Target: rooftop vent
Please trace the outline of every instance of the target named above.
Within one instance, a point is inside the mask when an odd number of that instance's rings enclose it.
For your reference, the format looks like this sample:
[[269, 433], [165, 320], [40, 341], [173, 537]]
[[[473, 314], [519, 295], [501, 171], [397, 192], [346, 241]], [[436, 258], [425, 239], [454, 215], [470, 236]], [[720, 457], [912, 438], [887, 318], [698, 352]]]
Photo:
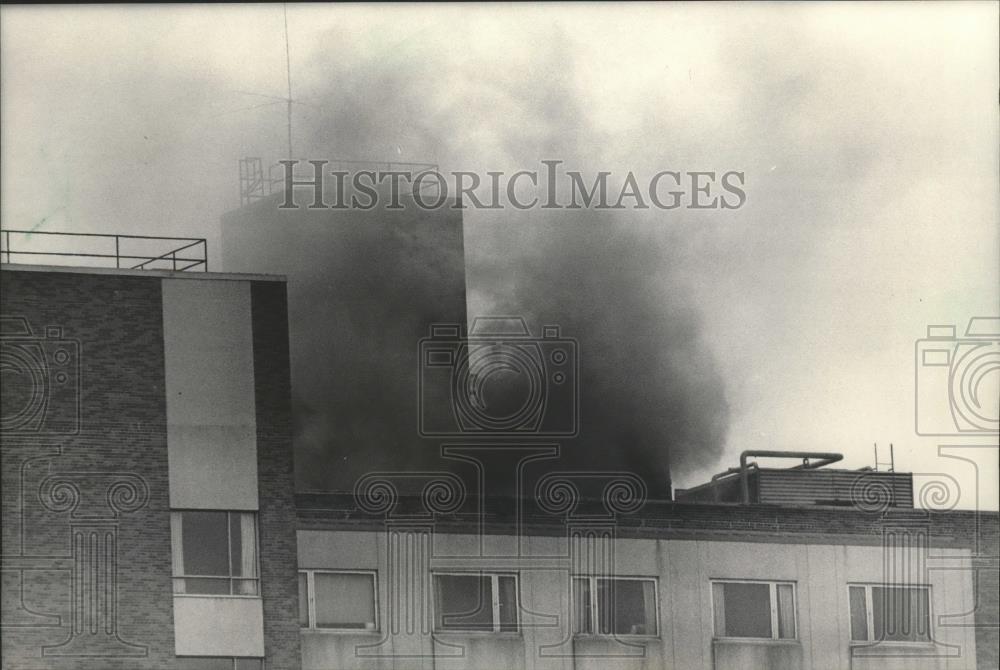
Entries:
[[[879, 472], [869, 468], [858, 470], [837, 469], [825, 467], [843, 459], [843, 454], [827, 452], [782, 451], [755, 450], [743, 452], [740, 457], [740, 465], [715, 475], [710, 482], [688, 489], [676, 489], [675, 500], [679, 502], [770, 504], [793, 506], [807, 506], [820, 505], [854, 507], [865, 510], [913, 507], [912, 473]], [[796, 459], [802, 461], [797, 465], [785, 468], [761, 467], [756, 458]]]

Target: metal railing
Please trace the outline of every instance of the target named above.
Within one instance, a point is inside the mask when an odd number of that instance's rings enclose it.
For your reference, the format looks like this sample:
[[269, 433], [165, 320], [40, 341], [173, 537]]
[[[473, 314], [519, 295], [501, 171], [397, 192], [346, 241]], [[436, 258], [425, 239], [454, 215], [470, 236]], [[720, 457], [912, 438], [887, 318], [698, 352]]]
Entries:
[[[10, 264], [15, 258], [36, 261], [70, 258], [87, 259], [91, 262], [103, 263], [98, 267], [109, 267], [112, 260], [116, 269], [155, 269], [177, 271], [197, 269], [204, 272], [208, 271], [206, 239], [178, 237], [37, 231], [2, 229], [0, 233], [0, 258]], [[23, 244], [15, 249], [11, 241]], [[65, 247], [59, 242], [69, 242]], [[147, 247], [155, 247], [151, 252]]]

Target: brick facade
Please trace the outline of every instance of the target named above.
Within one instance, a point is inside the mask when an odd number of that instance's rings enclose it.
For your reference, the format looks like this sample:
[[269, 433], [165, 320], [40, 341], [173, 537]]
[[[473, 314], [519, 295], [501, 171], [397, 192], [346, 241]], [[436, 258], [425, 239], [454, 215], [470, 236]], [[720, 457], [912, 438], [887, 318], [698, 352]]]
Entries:
[[[79, 342], [80, 422], [78, 434], [52, 435], [43, 429], [33, 435], [4, 431], [2, 450], [3, 502], [3, 669], [50, 669], [150, 670], [170, 667], [174, 653], [172, 614], [171, 560], [160, 279], [149, 277], [3, 271], [2, 316], [25, 318], [38, 337], [50, 326], [62, 327], [62, 338]], [[77, 635], [72, 635], [72, 592], [92, 594], [75, 578], [72, 537], [79, 530], [86, 539], [99, 524], [117, 531], [117, 602], [111, 618], [115, 635], [89, 634], [90, 623], [106, 624], [86, 612]], [[136, 496], [133, 503], [111, 506], [110, 491], [121, 481], [121, 494]], [[55, 475], [65, 484], [56, 488], [45, 487], [45, 480]], [[19, 574], [23, 575], [23, 609], [17, 601]], [[4, 393], [13, 391], [5, 382]]]
[[289, 361], [285, 284], [272, 282], [254, 282], [252, 286], [253, 336], [261, 540], [261, 574], [264, 603], [264, 627], [267, 670], [292, 670], [300, 666], [296, 540], [292, 527], [294, 518], [294, 468], [291, 444], [291, 419]]
[[[6, 321], [3, 338], [15, 337], [17, 350], [45, 360], [44, 380], [60, 403], [41, 409], [41, 420], [4, 428], [1, 450], [3, 534], [2, 668], [22, 670], [145, 670], [179, 668], [174, 653], [161, 277], [155, 274], [3, 270], [2, 317], [25, 319], [33, 334], [13, 336]], [[267, 670], [293, 670], [301, 666], [295, 530], [384, 530], [384, 518], [359, 511], [350, 495], [294, 495], [286, 292], [283, 282], [252, 281], [251, 290], [264, 636]], [[977, 668], [998, 668], [1000, 518], [996, 512], [930, 512], [917, 509], [678, 503], [649, 501], [640, 511], [617, 519], [618, 537], [857, 545], [879, 545], [887, 528], [925, 530], [935, 546], [973, 549]], [[514, 530], [511, 501], [487, 501], [485, 519], [467, 510], [427, 520], [437, 532], [510, 534]], [[564, 535], [566, 520], [529, 506], [518, 528], [527, 535]], [[24, 399], [29, 388], [5, 373], [3, 391]], [[398, 504], [418, 508], [422, 502], [403, 499]], [[69, 351], [69, 360], [56, 361], [58, 351]], [[5, 343], [5, 364], [12, 349]], [[53, 375], [68, 372], [62, 383]]]
[[[46, 408], [54, 419], [12, 430], [5, 426], [1, 452], [3, 481], [3, 553], [2, 668], [22, 670], [161, 670], [180, 667], [175, 659], [161, 277], [157, 274], [3, 270], [2, 317], [21, 317], [29, 323], [36, 339], [44, 339], [47, 327], [59, 327], [71, 353], [77, 343], [80, 363], [69, 361], [70, 379], [79, 370], [79, 430], [56, 420], [73, 415], [62, 407]], [[260, 507], [261, 576], [268, 670], [299, 668], [293, 492], [293, 459], [290, 439], [287, 319], [284, 282], [256, 281], [251, 284]], [[5, 364], [13, 350], [52, 357], [57, 349], [19, 337], [16, 347], [4, 347]], [[3, 391], [19, 399], [29, 398], [29, 390], [5, 372]], [[56, 374], [62, 369], [52, 362], [46, 374]], [[117, 598], [101, 598], [114, 585]], [[64, 391], [57, 404], [65, 405], [69, 396]]]

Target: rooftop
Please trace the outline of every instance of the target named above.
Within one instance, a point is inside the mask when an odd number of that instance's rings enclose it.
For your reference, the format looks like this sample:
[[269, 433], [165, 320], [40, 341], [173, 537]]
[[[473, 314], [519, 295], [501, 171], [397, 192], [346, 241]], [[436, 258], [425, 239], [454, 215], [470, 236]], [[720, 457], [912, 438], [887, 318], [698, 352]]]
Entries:
[[566, 537], [569, 532], [613, 528], [616, 537], [643, 539], [701, 539], [812, 544], [836, 542], [851, 545], [880, 545], [888, 531], [923, 533], [929, 543], [936, 546], [968, 546], [977, 529], [995, 539], [998, 513], [967, 510], [929, 510], [883, 506], [846, 508], [841, 506], [648, 501], [632, 512], [609, 514], [602, 503], [590, 499], [560, 514], [547, 511], [531, 500], [468, 497], [457, 511], [430, 511], [423, 496], [401, 496], [382, 512], [363, 508], [353, 495], [306, 492], [295, 495], [299, 530], [384, 531], [395, 525], [426, 527], [440, 533]]
[[165, 270], [143, 270], [61, 265], [45, 265], [1, 263], [0, 271], [40, 272], [78, 274], [127, 276], [222, 281], [262, 281], [287, 282], [286, 276], [277, 274], [234, 273], [212, 272], [192, 272]]

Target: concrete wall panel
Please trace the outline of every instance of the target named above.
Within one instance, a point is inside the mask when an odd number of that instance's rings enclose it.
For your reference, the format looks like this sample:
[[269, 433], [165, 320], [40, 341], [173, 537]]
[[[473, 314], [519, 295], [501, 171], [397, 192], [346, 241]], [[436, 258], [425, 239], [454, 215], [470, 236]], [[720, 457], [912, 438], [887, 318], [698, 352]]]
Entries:
[[180, 656], [264, 656], [263, 619], [262, 601], [256, 598], [175, 596], [174, 601], [174, 619], [176, 654]]
[[166, 403], [171, 507], [176, 508], [257, 510], [258, 503], [253, 341], [250, 282], [181, 279], [164, 279], [162, 284], [164, 353], [166, 365]]

